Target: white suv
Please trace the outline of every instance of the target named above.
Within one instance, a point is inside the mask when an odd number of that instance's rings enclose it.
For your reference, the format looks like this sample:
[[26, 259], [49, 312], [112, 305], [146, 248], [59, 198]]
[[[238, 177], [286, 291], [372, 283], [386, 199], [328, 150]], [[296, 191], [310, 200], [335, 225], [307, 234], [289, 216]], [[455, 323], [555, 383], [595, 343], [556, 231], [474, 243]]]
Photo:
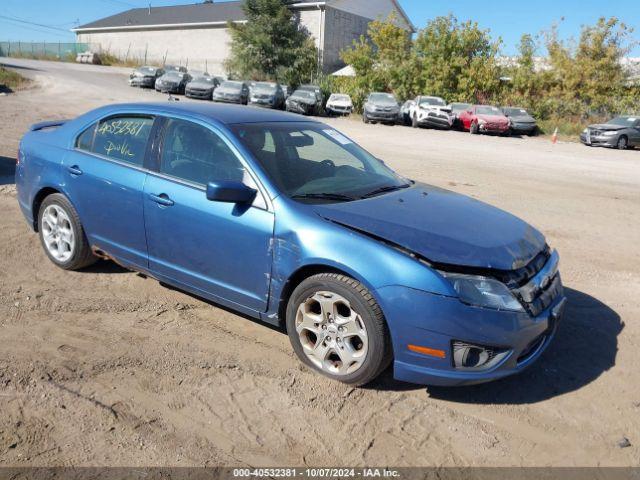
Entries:
[[443, 99], [439, 97], [429, 96], [419, 96], [414, 99], [409, 111], [412, 126], [415, 128], [423, 126], [435, 128], [448, 129], [452, 127], [454, 120], [451, 109]]

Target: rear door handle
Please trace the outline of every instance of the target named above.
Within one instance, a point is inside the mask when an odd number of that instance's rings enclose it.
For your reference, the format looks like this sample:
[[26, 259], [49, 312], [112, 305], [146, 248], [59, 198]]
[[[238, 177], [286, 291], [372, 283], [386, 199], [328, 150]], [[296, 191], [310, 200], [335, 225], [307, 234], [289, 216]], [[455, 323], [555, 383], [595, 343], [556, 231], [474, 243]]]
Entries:
[[83, 172], [77, 165], [73, 165], [73, 166], [68, 167], [68, 171], [71, 175], [78, 176], [82, 175], [83, 173]]
[[152, 194], [149, 195], [149, 198], [156, 203], [162, 206], [173, 206], [175, 202], [168, 197], [169, 196], [163, 193], [158, 195]]

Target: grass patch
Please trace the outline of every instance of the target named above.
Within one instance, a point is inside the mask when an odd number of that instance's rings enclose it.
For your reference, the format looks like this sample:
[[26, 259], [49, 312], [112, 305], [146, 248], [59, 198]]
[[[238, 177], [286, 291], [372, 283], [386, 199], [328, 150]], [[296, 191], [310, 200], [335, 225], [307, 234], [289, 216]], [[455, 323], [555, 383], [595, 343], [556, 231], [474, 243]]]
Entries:
[[28, 81], [18, 73], [12, 70], [6, 69], [4, 66], [0, 65], [0, 87], [4, 86], [5, 87], [11, 90], [14, 90], [24, 85]]

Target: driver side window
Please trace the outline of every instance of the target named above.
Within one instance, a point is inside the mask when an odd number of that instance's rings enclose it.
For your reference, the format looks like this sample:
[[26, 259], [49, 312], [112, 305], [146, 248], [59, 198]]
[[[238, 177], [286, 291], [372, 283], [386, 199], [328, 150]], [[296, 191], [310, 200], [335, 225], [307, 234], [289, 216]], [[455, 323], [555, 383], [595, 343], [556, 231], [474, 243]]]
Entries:
[[207, 128], [192, 122], [175, 119], [169, 119], [166, 125], [161, 157], [160, 172], [164, 174], [196, 184], [203, 185], [213, 181], [232, 181], [243, 182], [245, 171], [243, 165], [221, 137]]

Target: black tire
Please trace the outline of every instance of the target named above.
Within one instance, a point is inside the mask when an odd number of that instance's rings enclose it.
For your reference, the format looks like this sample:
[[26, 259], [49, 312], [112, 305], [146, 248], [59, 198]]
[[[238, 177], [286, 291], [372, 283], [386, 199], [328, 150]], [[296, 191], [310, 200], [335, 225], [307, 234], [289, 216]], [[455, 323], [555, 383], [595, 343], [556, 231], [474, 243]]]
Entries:
[[470, 133], [475, 135], [478, 134], [479, 134], [479, 125], [475, 122], [470, 125]]
[[[393, 356], [390, 336], [383, 313], [376, 301], [364, 285], [350, 277], [334, 273], [321, 273], [308, 278], [299, 284], [290, 297], [286, 312], [286, 322], [287, 330], [293, 349], [301, 361], [310, 368], [330, 378], [349, 385], [360, 386], [370, 382], [380, 375], [389, 365]], [[355, 312], [359, 314], [366, 329], [369, 346], [365, 359], [360, 367], [356, 371], [343, 375], [336, 375], [315, 365], [305, 354], [298, 334], [296, 330], [296, 315], [300, 305], [317, 293], [326, 291], [338, 294], [348, 301]]]
[[621, 135], [618, 139], [618, 140], [616, 144], [616, 148], [620, 150], [624, 150], [628, 149], [628, 139], [626, 135]]
[[[45, 253], [52, 262], [59, 267], [66, 270], [78, 270], [94, 264], [98, 259], [92, 252], [83, 227], [77, 212], [73, 206], [64, 195], [57, 193], [47, 196], [41, 204], [38, 213], [38, 231], [40, 240]], [[46, 246], [44, 236], [42, 225], [42, 216], [47, 207], [52, 205], [55, 205], [64, 210], [68, 217], [74, 232], [75, 242], [74, 252], [70, 258], [66, 261], [61, 261], [52, 256]]]
[[365, 124], [369, 124], [370, 122], [366, 115], [367, 114], [363, 114], [363, 121]]

